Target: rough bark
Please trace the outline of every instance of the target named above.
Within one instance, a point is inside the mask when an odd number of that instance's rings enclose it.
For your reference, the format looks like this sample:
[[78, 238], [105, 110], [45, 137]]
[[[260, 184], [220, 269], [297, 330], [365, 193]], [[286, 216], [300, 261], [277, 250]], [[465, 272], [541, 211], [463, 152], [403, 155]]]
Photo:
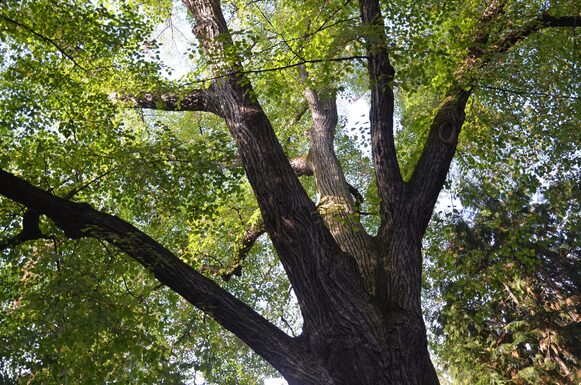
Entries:
[[421, 236], [416, 227], [416, 219], [413, 203], [409, 198], [409, 187], [404, 184], [396, 156], [393, 132], [394, 96], [392, 85], [395, 72], [390, 62], [383, 21], [378, 1], [360, 0], [361, 21], [375, 32], [367, 40], [368, 70], [371, 92], [370, 118], [373, 161], [381, 204], [381, 223], [377, 238], [378, 258], [376, 272], [376, 299], [382, 312], [388, 337], [385, 349], [393, 360], [391, 372], [387, 375], [386, 384], [437, 384], [438, 380], [428, 354], [425, 327], [421, 313], [420, 295], [421, 289]]
[[412, 200], [414, 208], [414, 214], [417, 219], [417, 228], [420, 234], [423, 234], [427, 226], [441, 189], [446, 179], [450, 165], [456, 149], [461, 128], [464, 122], [465, 116], [464, 109], [470, 94], [469, 90], [458, 90], [452, 95], [447, 97], [440, 107], [431, 125], [430, 131], [420, 158], [409, 182], [412, 193]]
[[387, 49], [387, 41], [384, 31], [384, 24], [378, 1], [363, 0], [359, 2], [362, 24], [373, 29], [373, 34], [367, 41], [368, 70], [371, 92], [370, 121], [371, 143], [372, 156], [381, 203], [380, 211], [382, 222], [380, 233], [387, 227], [393, 226], [394, 220], [394, 208], [403, 195], [404, 187], [396, 155], [393, 132], [394, 97], [393, 88], [393, 82], [395, 71], [389, 60]]
[[335, 92], [328, 92], [323, 97], [311, 89], [307, 88], [304, 93], [310, 109], [313, 123], [312, 127], [309, 131], [309, 147], [308, 162], [313, 170], [316, 186], [320, 197], [318, 208], [328, 228], [341, 249], [355, 258], [361, 276], [369, 293], [374, 296], [375, 288], [375, 272], [377, 258], [373, 241], [360, 222], [358, 213], [356, 212], [351, 187], [347, 182], [334, 150], [334, 136], [338, 118]]
[[218, 115], [220, 114], [219, 106], [213, 103], [212, 93], [212, 89], [197, 89], [181, 93], [165, 92], [149, 93], [138, 95], [111, 95], [111, 99], [125, 103], [134, 108], [147, 109], [153, 109], [165, 111], [198, 111], [211, 112]]
[[[189, 0], [184, 2], [197, 22], [194, 30], [208, 54], [218, 58], [214, 71], [215, 75], [232, 74], [221, 78], [214, 84], [224, 118], [238, 146], [241, 160], [260, 207], [266, 228], [295, 292], [303, 314], [304, 330], [300, 339], [307, 348], [309, 358], [326, 374], [317, 378], [297, 377], [298, 373], [282, 372], [289, 381], [299, 384], [347, 384], [356, 381], [362, 384], [385, 384], [385, 366], [382, 362], [381, 319], [373, 307], [371, 298], [364, 288], [353, 257], [342, 251], [299, 182], [286, 157], [263, 110], [254, 97], [254, 91], [238, 70], [238, 64], [231, 58], [219, 58], [224, 45], [232, 45], [218, 2]], [[369, 362], [376, 362], [375, 369], [369, 372]]]
[[[253, 188], [268, 232], [292, 283], [303, 311], [307, 328], [311, 322], [317, 324], [330, 316], [324, 312], [341, 304], [337, 296], [326, 288], [328, 275], [339, 274], [355, 287], [359, 286], [359, 279], [349, 257], [341, 251], [325, 226], [314, 205], [305, 192], [292, 169], [263, 110], [253, 96], [255, 92], [241, 74], [232, 74], [217, 81], [214, 85], [223, 116], [237, 144], [244, 169]], [[221, 10], [216, 1], [184, 1], [196, 21], [194, 31], [210, 55], [219, 56], [225, 45], [232, 45]], [[234, 73], [238, 65], [232, 58], [220, 58], [214, 69], [217, 73]], [[313, 301], [314, 297], [321, 301]]]

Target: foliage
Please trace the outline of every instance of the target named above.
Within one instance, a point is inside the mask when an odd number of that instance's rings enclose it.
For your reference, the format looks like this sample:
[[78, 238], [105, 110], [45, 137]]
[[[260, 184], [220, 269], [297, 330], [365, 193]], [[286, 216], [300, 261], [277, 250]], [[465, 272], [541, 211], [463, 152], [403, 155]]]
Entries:
[[[150, 90], [167, 81], [158, 75], [163, 65], [156, 62], [154, 41], [143, 50], [143, 37], [151, 35], [158, 9], [142, 8], [128, 2], [3, 2], [0, 23], [3, 53], [0, 103], [1, 167], [26, 173], [29, 180], [58, 194], [86, 202], [131, 221], [195, 265], [216, 264], [228, 266], [234, 254], [227, 246], [236, 242], [241, 230], [256, 208], [239, 166], [235, 165], [235, 149], [221, 122], [206, 115], [118, 112], [109, 97], [110, 91]], [[23, 383], [182, 383], [201, 376], [215, 384], [254, 383], [272, 371], [243, 345], [166, 288], [160, 288], [154, 279], [133, 261], [94, 241], [69, 242], [51, 223], [41, 224], [54, 237], [16, 250], [3, 251], [0, 263], [0, 362], [2, 374]], [[254, 247], [245, 276], [226, 286], [278, 323], [291, 302], [287, 281], [266, 244]], [[20, 230], [19, 208], [3, 199], [0, 208], [3, 238], [16, 234]]]
[[[573, 83], [562, 80], [577, 68], [576, 47], [578, 40], [574, 31], [568, 31], [557, 47], [553, 43], [559, 31], [547, 30], [534, 35], [499, 60], [500, 64], [483, 71], [479, 83], [480, 90], [467, 109], [467, 120], [459, 146], [459, 155], [441, 204], [449, 207], [436, 215], [426, 239], [427, 275], [425, 292], [432, 325], [432, 348], [453, 384], [571, 384], [579, 382], [579, 260], [579, 185], [579, 99]], [[405, 105], [411, 113], [419, 97], [426, 98], [429, 92], [419, 96], [409, 93], [411, 100]], [[406, 143], [415, 138], [413, 132], [401, 137]], [[524, 12], [525, 8], [514, 5], [510, 12]]]
[[[580, 377], [579, 324], [581, 277], [579, 273], [579, 217], [580, 207], [578, 139], [574, 127], [578, 118], [577, 101], [560, 93], [558, 100], [547, 96], [508, 95], [495, 99], [486, 94], [474, 100], [458, 165], [450, 180], [447, 195], [451, 203], [448, 208], [435, 216], [426, 240], [428, 263], [425, 297], [431, 305], [432, 346], [444, 371], [451, 376], [453, 384], [576, 384]], [[512, 111], [501, 111], [503, 98], [509, 98], [513, 107]], [[474, 145], [479, 142], [495, 143], [491, 150]], [[561, 116], [547, 123], [538, 116]], [[570, 140], [556, 139], [565, 133]]]
[[426, 251], [433, 259], [434, 266], [430, 270], [431, 293], [442, 307], [433, 323], [437, 326], [434, 347], [448, 371], [456, 378], [457, 383], [472, 383], [543, 384], [556, 383], [571, 384], [579, 382], [579, 315], [580, 305], [578, 296], [581, 280], [577, 267], [579, 260], [579, 189], [574, 180], [564, 180], [532, 196], [521, 191], [512, 191], [503, 199], [484, 197], [470, 199], [463, 195], [464, 217], [458, 214], [437, 220]]

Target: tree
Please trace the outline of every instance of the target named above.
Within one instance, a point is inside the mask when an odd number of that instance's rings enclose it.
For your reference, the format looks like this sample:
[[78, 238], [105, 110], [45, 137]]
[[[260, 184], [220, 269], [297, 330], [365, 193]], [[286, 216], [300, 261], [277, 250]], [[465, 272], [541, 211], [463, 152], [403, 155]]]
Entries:
[[492, 198], [470, 193], [472, 187], [466, 189], [463, 203], [472, 213], [469, 218], [456, 215], [450, 218], [440, 218], [440, 224], [428, 238], [433, 240], [426, 251], [435, 261], [430, 277], [439, 298], [434, 302], [443, 302], [442, 309], [434, 313], [433, 322], [439, 326], [432, 329], [437, 336], [446, 338], [434, 345], [439, 357], [461, 383], [550, 383], [573, 384], [579, 382], [578, 319], [580, 278], [576, 265], [579, 260], [578, 234], [579, 190], [572, 180], [566, 179], [543, 190], [543, 201], [537, 202], [520, 188], [508, 194], [503, 200]]
[[[159, 78], [159, 67], [148, 52], [155, 52], [155, 42], [143, 41], [167, 4], [121, 5], [59, 2], [55, 10], [51, 2], [4, 3], [1, 14], [4, 50], [2, 135], [12, 152], [2, 152], [0, 178], [6, 227], [12, 233], [2, 244], [11, 250], [27, 241], [49, 240], [32, 247], [22, 280], [26, 285], [51, 240], [91, 238], [99, 242], [78, 243], [79, 251], [67, 255], [92, 257], [98, 247], [107, 252], [110, 244], [142, 264], [158, 281], [207, 314], [249, 346], [293, 384], [435, 384], [439, 383], [428, 353], [426, 332], [421, 310], [422, 240], [454, 156], [468, 106], [480, 90], [499, 76], [505, 83], [512, 73], [501, 66], [523, 42], [536, 35], [542, 36], [530, 50], [543, 51], [553, 37], [565, 47], [575, 44], [569, 33], [578, 21], [573, 3], [515, 2], [387, 3], [372, 0], [308, 2], [227, 2], [222, 7], [217, 0], [184, 0], [199, 46], [190, 55], [199, 64], [190, 78], [174, 83]], [[267, 233], [299, 304], [303, 322], [301, 334], [294, 338], [201, 272], [229, 277], [242, 271], [244, 259], [263, 231]], [[370, 94], [369, 129], [373, 178], [366, 199], [351, 185], [335, 152], [334, 137], [338, 125], [337, 94], [345, 90], [354, 92], [366, 88]], [[249, 208], [243, 208], [234, 230], [248, 219], [248, 228], [235, 237], [239, 242], [228, 268], [209, 266], [180, 252], [188, 236], [217, 230], [206, 222], [224, 213], [225, 196], [244, 197], [238, 165], [242, 165], [261, 217], [250, 221]], [[161, 121], [146, 116], [143, 121], [159, 123], [144, 130], [132, 129], [131, 113], [115, 112], [126, 107], [195, 113]], [[405, 130], [397, 133], [400, 144], [421, 143], [395, 150], [396, 89], [402, 102]], [[58, 345], [54, 356], [32, 357], [29, 365], [40, 365], [68, 354]], [[204, 143], [192, 140], [184, 126], [197, 120]], [[236, 144], [237, 155], [216, 126], [223, 120]], [[295, 138], [300, 134], [305, 140], [283, 147], [278, 137]], [[553, 66], [572, 59], [563, 52], [548, 62]], [[306, 110], [310, 112], [310, 129], [300, 122]], [[23, 208], [21, 229], [13, 215]], [[53, 266], [54, 280], [60, 277], [58, 259]], [[48, 161], [43, 159], [45, 147], [53, 149]], [[2, 267], [8, 270], [18, 262], [13, 259]], [[144, 370], [142, 381], [157, 372]], [[314, 176], [314, 181], [300, 181], [299, 176]], [[182, 202], [171, 212], [171, 199]], [[374, 215], [367, 219], [362, 208], [370, 209]], [[232, 18], [229, 30], [224, 14]], [[136, 189], [140, 174], [145, 182]], [[80, 381], [93, 381], [79, 373]], [[200, 117], [205, 112], [218, 118]], [[166, 237], [156, 242], [154, 234]]]
[[[478, 120], [470, 124], [470, 131], [461, 144], [454, 170], [447, 183], [447, 208], [435, 214], [424, 241], [424, 248], [427, 260], [425, 291], [427, 318], [430, 324], [432, 348], [438, 361], [454, 384], [494, 383], [513, 384], [574, 384], [579, 382], [579, 296], [578, 253], [579, 227], [577, 217], [579, 210], [578, 168], [569, 166], [579, 161], [575, 146], [570, 147], [567, 140], [555, 139], [572, 132], [566, 120], [556, 124], [542, 122], [533, 116], [567, 108], [568, 94], [539, 94], [533, 99], [525, 98], [526, 109], [517, 108], [508, 113], [497, 114], [506, 102], [518, 106], [523, 95], [504, 93], [503, 97], [481, 95], [475, 107]], [[493, 143], [493, 150], [476, 150], [474, 138]], [[564, 115], [576, 119], [575, 107]], [[541, 53], [535, 66], [546, 62]], [[573, 135], [570, 144], [579, 140]]]

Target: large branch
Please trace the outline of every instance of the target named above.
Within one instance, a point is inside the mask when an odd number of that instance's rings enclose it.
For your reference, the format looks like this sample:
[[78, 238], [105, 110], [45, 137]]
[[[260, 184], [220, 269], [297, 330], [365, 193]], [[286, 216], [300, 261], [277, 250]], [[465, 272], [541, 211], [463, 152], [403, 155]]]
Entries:
[[[431, 124], [430, 131], [419, 160], [415, 168], [409, 183], [412, 188], [412, 200], [418, 226], [421, 233], [425, 231], [440, 192], [444, 184], [457, 146], [459, 134], [465, 119], [465, 107], [471, 92], [470, 88], [457, 87], [450, 91], [439, 108]], [[489, 25], [504, 12], [505, 0], [492, 0], [484, 10], [479, 21], [479, 27], [475, 33], [471, 47], [456, 73], [459, 80], [473, 69], [483, 55], [482, 47], [488, 44], [489, 36]]]
[[491, 2], [482, 15], [479, 26], [467, 55], [455, 73], [458, 84], [464, 85], [450, 91], [440, 106], [431, 124], [430, 131], [422, 153], [410, 180], [412, 192], [412, 199], [417, 216], [418, 227], [423, 232], [427, 226], [440, 191], [444, 183], [457, 146], [459, 134], [465, 118], [465, 107], [476, 80], [473, 75], [475, 70], [489, 64], [497, 54], [504, 53], [533, 33], [544, 28], [553, 27], [575, 27], [579, 21], [579, 17], [571, 16], [555, 17], [543, 14], [536, 18], [492, 41], [489, 33], [490, 25], [504, 10], [504, 1], [498, 0]]
[[425, 230], [441, 189], [445, 182], [449, 168], [455, 152], [458, 141], [458, 137], [465, 118], [464, 108], [470, 95], [469, 91], [458, 90], [455, 94], [449, 95], [440, 107], [431, 125], [429, 134], [420, 157], [409, 183], [412, 187], [412, 199], [417, 217], [417, 221], [421, 234]]
[[385, 35], [383, 19], [380, 9], [379, 0], [360, 0], [360, 11], [363, 24], [373, 30], [367, 40], [368, 71], [371, 90], [370, 122], [372, 158], [375, 170], [378, 189], [381, 200], [381, 210], [382, 227], [389, 226], [393, 223], [394, 209], [396, 202], [402, 195], [404, 186], [396, 155], [393, 132], [394, 96], [392, 85], [395, 72], [393, 67], [390, 63], [387, 48], [387, 40]]
[[309, 148], [308, 161], [313, 170], [317, 189], [320, 197], [318, 209], [324, 220], [341, 249], [355, 258], [367, 291], [372, 295], [375, 291], [375, 272], [377, 259], [374, 252], [371, 238], [361, 224], [352, 195], [352, 187], [347, 183], [341, 166], [334, 150], [334, 138], [338, 117], [335, 91], [328, 91], [319, 93], [307, 87], [304, 92], [312, 117], [313, 125], [309, 132]]
[[[241, 161], [258, 202], [266, 228], [293, 287], [302, 310], [305, 323], [305, 330], [309, 330], [311, 325], [320, 325], [325, 322], [339, 322], [338, 312], [346, 311], [347, 303], [352, 302], [338, 291], [332, 289], [338, 281], [351, 282], [354, 289], [361, 286], [353, 261], [339, 248], [292, 169], [268, 119], [258, 101], [255, 92], [244, 74], [239, 61], [234, 52], [234, 46], [218, 1], [214, 0], [183, 0], [195, 20], [194, 32], [212, 62], [212, 71], [216, 79], [212, 85], [215, 90], [216, 100], [232, 135], [237, 143]], [[360, 291], [354, 290], [351, 296], [364, 295], [362, 287]]]
[[151, 238], [130, 224], [117, 217], [100, 212], [85, 204], [76, 203], [55, 196], [34, 186], [6, 171], [0, 169], [0, 194], [27, 207], [36, 214], [46, 215], [70, 238], [90, 237], [107, 241], [132, 257], [152, 272], [159, 281], [169, 287], [188, 301], [208, 314], [224, 327], [232, 332], [270, 362], [277, 369], [283, 371], [301, 361], [297, 346], [290, 337], [242, 302], [210, 280], [199, 273]]
[[126, 103], [135, 108], [160, 110], [167, 111], [200, 111], [211, 112], [219, 115], [220, 111], [219, 107], [213, 103], [212, 94], [211, 90], [207, 89], [195, 89], [184, 94], [180, 93], [166, 92], [147, 93], [139, 95], [113, 95], [112, 99]]

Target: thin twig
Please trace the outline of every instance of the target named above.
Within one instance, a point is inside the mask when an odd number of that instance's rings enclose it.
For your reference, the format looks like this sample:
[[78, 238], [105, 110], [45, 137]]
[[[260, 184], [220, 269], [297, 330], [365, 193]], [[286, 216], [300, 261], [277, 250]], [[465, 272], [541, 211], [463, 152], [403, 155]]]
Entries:
[[300, 66], [305, 64], [309, 64], [327, 62], [336, 62], [354, 60], [361, 60], [368, 59], [368, 56], [362, 55], [353, 55], [355, 56], [333, 58], [325, 59], [315, 59], [305, 60], [287, 65], [276, 67], [270, 68], [240, 71], [233, 71], [225, 74], [192, 81], [190, 82], [183, 83], [183, 85], [189, 85], [211, 81], [226, 78], [230, 76], [236, 75], [247, 74], [253, 74], [277, 71], [282, 70], [288, 69]]
[[509, 93], [513, 94], [522, 95], [541, 96], [551, 98], [567, 99], [571, 99], [576, 100], [581, 99], [581, 97], [577, 96], [569, 95], [562, 95], [547, 93], [532, 91], [518, 90], [498, 87], [490, 86], [480, 85], [476, 86], [482, 89], [486, 89], [495, 91], [499, 91], [505, 93]]
[[55, 47], [55, 48], [72, 62], [78, 67], [84, 71], [87, 70], [82, 66], [70, 55], [59, 45], [52, 39], [34, 30], [28, 26], [5, 16], [0, 14], [0, 18], [1, 18], [25, 30], [44, 41], [49, 43]]

